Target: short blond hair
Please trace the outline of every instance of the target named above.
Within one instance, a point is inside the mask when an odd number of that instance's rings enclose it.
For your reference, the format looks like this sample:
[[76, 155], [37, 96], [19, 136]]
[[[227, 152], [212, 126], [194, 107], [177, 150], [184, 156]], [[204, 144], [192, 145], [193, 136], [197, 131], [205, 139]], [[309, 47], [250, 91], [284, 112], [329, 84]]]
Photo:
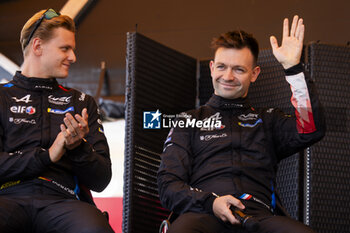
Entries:
[[[75, 24], [74, 22], [69, 16], [65, 15], [60, 15], [51, 19], [46, 19], [44, 18], [40, 25], [36, 30], [34, 34], [31, 39], [36, 38], [36, 37], [41, 39], [45, 41], [50, 40], [53, 34], [53, 30], [56, 28], [62, 27], [66, 29], [75, 33]], [[20, 41], [23, 53], [25, 53], [25, 49], [30, 43], [30, 41], [28, 41], [30, 35], [34, 27], [36, 21], [40, 19], [40, 17], [48, 10], [41, 10], [33, 15], [24, 25], [21, 31], [20, 37]]]

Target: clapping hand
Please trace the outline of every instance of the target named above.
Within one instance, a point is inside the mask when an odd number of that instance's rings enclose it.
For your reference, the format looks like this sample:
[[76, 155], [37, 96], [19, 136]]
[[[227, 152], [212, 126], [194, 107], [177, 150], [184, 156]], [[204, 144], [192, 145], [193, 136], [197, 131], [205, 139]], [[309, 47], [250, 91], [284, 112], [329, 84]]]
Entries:
[[70, 113], [67, 113], [64, 119], [64, 124], [60, 124], [61, 131], [63, 134], [65, 138], [65, 145], [66, 149], [70, 150], [73, 149], [79, 145], [80, 145], [82, 139], [87, 135], [89, 131], [88, 122], [88, 117], [87, 110], [88, 109], [84, 108], [81, 115], [77, 114], [76, 113], [74, 118]]

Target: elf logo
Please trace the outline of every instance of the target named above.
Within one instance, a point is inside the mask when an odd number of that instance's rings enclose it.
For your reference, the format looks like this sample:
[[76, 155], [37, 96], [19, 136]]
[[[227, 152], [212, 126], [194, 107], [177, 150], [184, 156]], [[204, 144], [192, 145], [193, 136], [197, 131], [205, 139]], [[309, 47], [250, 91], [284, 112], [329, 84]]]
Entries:
[[11, 106], [10, 111], [13, 113], [17, 113], [21, 114], [25, 113], [31, 115], [33, 115], [36, 111], [34, 107], [32, 106]]

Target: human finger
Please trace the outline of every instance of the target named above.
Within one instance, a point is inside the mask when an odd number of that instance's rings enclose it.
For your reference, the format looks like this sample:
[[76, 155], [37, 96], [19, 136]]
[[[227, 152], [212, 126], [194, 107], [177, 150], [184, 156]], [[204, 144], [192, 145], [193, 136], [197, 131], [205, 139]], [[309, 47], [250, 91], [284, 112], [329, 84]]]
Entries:
[[245, 208], [245, 207], [239, 199], [235, 198], [232, 196], [230, 196], [232, 197], [228, 199], [228, 202], [232, 205], [242, 210]]
[[[69, 121], [70, 125], [74, 128], [77, 128], [78, 126], [78, 121], [69, 113], [67, 113], [65, 118]], [[78, 115], [77, 113], [76, 115]]]
[[298, 15], [295, 15], [293, 18], [291, 29], [290, 34], [290, 36], [294, 37], [295, 35], [298, 22], [298, 17], [299, 19]]
[[303, 23], [300, 27], [298, 36], [297, 37], [298, 40], [302, 43], [303, 43], [305, 30], [305, 26]]
[[228, 221], [232, 224], [235, 225], [235, 224], [239, 224], [240, 222], [233, 214], [230, 210], [229, 213], [225, 216]]
[[298, 20], [296, 30], [295, 37], [298, 38], [300, 33], [301, 28], [303, 24], [303, 19], [302, 18], [298, 18], [300, 19]]
[[81, 138], [85, 137], [89, 132], [88, 122], [84, 119], [85, 118], [77, 114], [75, 116], [78, 122], [78, 127], [77, 131], [79, 134]]
[[270, 43], [273, 50], [276, 50], [278, 48], [278, 44], [277, 40], [275, 36], [270, 36]]
[[[238, 224], [240, 223], [238, 219], [234, 216], [230, 207], [231, 207], [231, 205], [228, 200], [229, 197], [227, 196], [225, 197], [224, 198], [226, 203], [223, 207], [221, 211], [221, 215], [220, 218], [225, 222], [230, 222], [232, 224]], [[234, 206], [233, 210], [235, 208]]]
[[87, 110], [85, 107], [82, 111], [82, 115], [81, 115], [85, 121], [88, 121], [88, 115]]
[[75, 117], [78, 123], [80, 129], [84, 128], [88, 126], [88, 122], [83, 118], [85, 117], [83, 117], [78, 114], [76, 114]]
[[64, 124], [62, 124], [60, 125], [61, 133], [62, 133], [64, 137], [66, 142], [67, 142], [68, 138], [72, 136], [71, 135], [70, 131], [66, 128]]
[[60, 124], [60, 127], [61, 131], [65, 137], [68, 136], [66, 130], [66, 128], [64, 124]]
[[65, 119], [64, 117], [64, 122], [67, 128], [73, 137], [77, 135], [77, 130], [79, 130], [79, 126], [77, 121], [75, 120], [71, 114], [67, 113]]
[[283, 22], [283, 38], [288, 37], [289, 35], [289, 22], [288, 18], [285, 18]]

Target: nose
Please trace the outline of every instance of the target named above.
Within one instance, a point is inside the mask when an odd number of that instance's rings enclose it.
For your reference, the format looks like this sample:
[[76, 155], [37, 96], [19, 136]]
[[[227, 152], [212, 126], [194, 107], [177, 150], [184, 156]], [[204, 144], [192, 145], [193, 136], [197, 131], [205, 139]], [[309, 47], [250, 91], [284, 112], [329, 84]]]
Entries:
[[223, 76], [224, 80], [227, 81], [231, 81], [235, 79], [235, 77], [234, 77], [232, 69], [227, 69]]
[[75, 51], [71, 49], [69, 54], [68, 59], [70, 63], [75, 63], [76, 61], [76, 56], [74, 52]]

